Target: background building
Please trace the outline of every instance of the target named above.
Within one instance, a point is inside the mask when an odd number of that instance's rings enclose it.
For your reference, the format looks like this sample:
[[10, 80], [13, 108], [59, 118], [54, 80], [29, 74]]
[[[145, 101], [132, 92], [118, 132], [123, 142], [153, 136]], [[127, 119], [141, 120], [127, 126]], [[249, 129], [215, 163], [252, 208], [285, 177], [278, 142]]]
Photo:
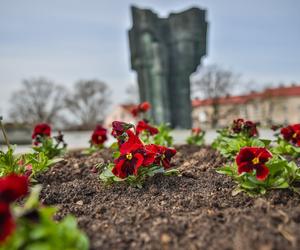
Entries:
[[218, 127], [225, 127], [235, 119], [239, 117], [258, 122], [263, 126], [268, 126], [272, 124], [285, 124], [296, 123], [300, 121], [300, 86], [293, 85], [288, 87], [268, 88], [261, 92], [252, 92], [246, 95], [236, 96], [228, 96], [216, 99], [194, 99], [192, 102], [193, 110], [192, 114], [193, 120], [193, 126], [199, 126], [205, 128], [211, 128], [212, 116], [215, 107], [218, 109]]

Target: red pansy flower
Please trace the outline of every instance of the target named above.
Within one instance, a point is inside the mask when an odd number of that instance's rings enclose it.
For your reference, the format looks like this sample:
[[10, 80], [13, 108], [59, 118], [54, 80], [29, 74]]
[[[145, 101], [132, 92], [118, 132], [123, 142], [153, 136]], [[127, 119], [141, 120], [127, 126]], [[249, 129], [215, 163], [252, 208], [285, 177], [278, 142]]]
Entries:
[[122, 179], [127, 177], [130, 175], [137, 175], [138, 169], [142, 166], [148, 166], [154, 162], [155, 156], [152, 152], [147, 152], [144, 147], [144, 146], [139, 137], [135, 135], [132, 131], [129, 130], [127, 131], [128, 137], [127, 141], [123, 143], [120, 147], [120, 151], [121, 155], [118, 159], [115, 160], [115, 165], [112, 171], [114, 175]]
[[233, 121], [232, 130], [236, 133], [240, 133], [242, 131], [242, 127], [244, 123], [244, 119], [238, 118], [240, 119], [237, 119]]
[[92, 136], [91, 137], [91, 143], [95, 145], [102, 145], [107, 139], [107, 130], [100, 125], [97, 125], [93, 132]]
[[244, 125], [244, 128], [247, 132], [250, 137], [257, 136], [258, 134], [257, 127], [256, 129], [256, 124], [254, 122], [250, 121], [246, 121]]
[[294, 144], [298, 146], [300, 146], [300, 124], [293, 124], [295, 125], [290, 125], [281, 129], [281, 133], [283, 137], [286, 141], [292, 142]]
[[232, 130], [233, 132], [238, 134], [239, 133], [244, 132], [249, 136], [251, 137], [259, 135], [256, 127], [256, 123], [253, 122], [248, 120], [248, 121], [243, 120], [245, 119], [240, 118], [233, 121]]
[[145, 146], [146, 151], [150, 153], [148, 154], [154, 154], [155, 157], [154, 164], [161, 165], [166, 169], [170, 168], [171, 164], [171, 158], [176, 154], [176, 150], [171, 148], [166, 148], [168, 147], [152, 144]]
[[132, 128], [135, 126], [132, 124], [119, 121], [115, 121], [113, 122], [112, 123], [112, 133], [111, 133], [115, 138], [122, 135], [124, 133], [131, 128]]
[[114, 175], [115, 175], [120, 178], [125, 178], [129, 175], [135, 174], [136, 176], [139, 167], [141, 167], [144, 160], [143, 151], [143, 145], [141, 141], [132, 131], [128, 130], [127, 133], [128, 137], [126, 141], [121, 145], [120, 146], [120, 150], [121, 156], [115, 160], [115, 165], [112, 171]]
[[236, 158], [236, 162], [238, 167], [238, 173], [241, 174], [245, 172], [251, 172], [256, 169], [256, 177], [257, 179], [262, 181], [266, 179], [269, 173], [269, 170], [265, 164], [272, 156], [270, 152], [265, 148], [257, 147], [245, 147], [240, 150], [240, 151]]
[[151, 107], [151, 106], [149, 102], [141, 102], [143, 103], [139, 104], [139, 110], [142, 112], [147, 112]]
[[34, 128], [32, 135], [32, 139], [34, 139], [38, 136], [45, 137], [50, 137], [51, 133], [51, 128], [48, 124], [44, 123], [39, 123], [41, 124], [37, 124]]
[[115, 165], [113, 169], [112, 168], [112, 173], [116, 176], [123, 179], [129, 176], [130, 175], [137, 175], [138, 170], [142, 165], [144, 160], [143, 153], [138, 150], [132, 152], [128, 152], [127, 154], [122, 155], [117, 159], [115, 161]]
[[148, 111], [151, 107], [150, 103], [148, 102], [143, 102], [138, 105], [133, 107], [131, 111], [132, 115], [135, 117], [141, 113], [144, 113]]
[[15, 228], [15, 223], [13, 219], [12, 215], [10, 211], [9, 204], [1, 202], [0, 203], [0, 244], [6, 240], [8, 236], [10, 236], [13, 232]]
[[128, 130], [127, 133], [128, 136], [126, 141], [123, 143], [122, 144], [120, 148], [120, 153], [122, 154], [126, 154], [130, 152], [134, 151], [143, 147], [143, 143], [142, 142], [139, 138], [139, 137], [134, 134], [131, 130]]
[[145, 131], [149, 133], [150, 135], [154, 135], [158, 133], [159, 131], [156, 127], [150, 126], [147, 121], [144, 120], [140, 120], [142, 121], [139, 121], [136, 127], [136, 134], [138, 135], [143, 131]]
[[201, 128], [197, 127], [196, 128], [192, 128], [192, 134], [195, 135], [199, 135], [201, 132], [202, 131]]
[[34, 145], [36, 145], [36, 146], [41, 142], [40, 139], [41, 138], [50, 137], [51, 135], [51, 127], [46, 123], [40, 123], [35, 126], [32, 135], [32, 139], [34, 139]]
[[3, 203], [10, 203], [27, 194], [28, 192], [28, 187], [29, 183], [28, 182], [28, 178], [25, 176], [23, 176], [13, 174], [6, 176], [7, 177], [0, 178], [0, 202]]

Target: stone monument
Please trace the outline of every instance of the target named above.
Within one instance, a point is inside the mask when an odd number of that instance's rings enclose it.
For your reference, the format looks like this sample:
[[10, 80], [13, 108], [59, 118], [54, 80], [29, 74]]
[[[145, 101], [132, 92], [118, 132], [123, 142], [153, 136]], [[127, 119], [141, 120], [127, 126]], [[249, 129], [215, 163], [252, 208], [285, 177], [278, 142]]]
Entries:
[[131, 55], [131, 68], [137, 72], [140, 100], [150, 102], [152, 106], [151, 114], [155, 123], [170, 123], [173, 128], [191, 128], [191, 110], [190, 83], [190, 75], [195, 72], [203, 57], [206, 53], [206, 43], [207, 23], [205, 19], [206, 11], [198, 8], [192, 8], [180, 13], [171, 13], [168, 18], [160, 18], [155, 13], [148, 9], [140, 9], [136, 7], [132, 7], [133, 26], [129, 31], [129, 40]]

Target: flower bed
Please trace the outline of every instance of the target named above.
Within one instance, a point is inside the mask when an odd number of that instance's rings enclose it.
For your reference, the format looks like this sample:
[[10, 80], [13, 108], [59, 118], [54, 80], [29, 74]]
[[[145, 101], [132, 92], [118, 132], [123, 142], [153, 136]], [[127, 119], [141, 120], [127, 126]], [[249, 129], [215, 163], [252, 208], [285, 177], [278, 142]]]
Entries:
[[223, 165], [227, 160], [214, 150], [209, 147], [187, 146], [176, 147], [177, 153], [173, 159], [174, 164], [180, 172], [182, 176], [165, 176], [159, 174], [147, 179], [142, 190], [123, 183], [108, 186], [99, 181], [99, 173], [95, 173], [93, 166], [100, 162], [112, 161], [111, 150], [104, 149], [91, 155], [86, 155], [79, 152], [68, 153], [63, 160], [37, 178], [38, 182], [43, 184], [41, 199], [44, 204], [57, 206], [59, 210], [55, 219], [61, 219], [66, 215], [70, 213], [77, 216], [79, 227], [86, 232], [90, 240], [91, 249], [221, 249], [295, 249], [300, 249], [300, 196], [288, 189], [278, 190], [271, 190], [265, 195], [258, 198], [251, 197], [245, 193], [240, 193], [236, 196], [232, 196], [232, 191], [236, 185], [231, 178], [217, 173], [216, 169]]
[[[10, 145], [0, 118], [0, 125], [8, 150], [0, 153], [0, 249], [9, 250], [49, 248], [83, 250], [90, 249], [216, 249], [221, 246], [226, 249], [299, 249], [300, 245], [299, 227], [300, 219], [300, 124], [288, 125], [275, 134], [277, 140], [273, 141], [260, 138], [256, 123], [242, 119], [235, 120], [228, 127], [218, 131], [219, 135], [210, 147], [203, 147], [205, 132], [199, 128], [193, 128], [187, 140], [188, 145], [173, 147], [173, 138], [170, 133], [170, 128], [166, 123], [156, 127], [144, 117], [136, 125], [119, 121], [114, 121], [110, 132], [116, 140], [108, 149], [106, 144], [108, 130], [100, 125], [96, 126], [90, 137], [90, 148], [80, 151], [67, 152], [67, 144], [61, 131], [57, 136], [51, 135], [51, 127], [44, 123], [36, 125], [32, 135], [34, 152], [22, 155], [14, 155], [14, 147]], [[146, 117], [145, 112], [150, 108], [150, 104], [145, 103], [136, 106], [136, 115]], [[53, 214], [60, 223], [53, 221]], [[90, 245], [86, 235], [90, 238]]]

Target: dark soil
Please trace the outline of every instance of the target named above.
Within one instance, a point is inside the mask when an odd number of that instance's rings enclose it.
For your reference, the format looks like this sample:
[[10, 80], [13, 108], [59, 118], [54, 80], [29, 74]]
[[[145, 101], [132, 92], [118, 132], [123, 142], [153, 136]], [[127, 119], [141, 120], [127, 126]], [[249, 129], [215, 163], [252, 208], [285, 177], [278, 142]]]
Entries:
[[187, 146], [179, 146], [174, 162], [183, 176], [176, 176], [166, 177], [158, 175], [147, 180], [142, 190], [121, 184], [110, 186], [106, 186], [100, 182], [98, 173], [90, 171], [96, 163], [111, 160], [111, 152], [104, 150], [91, 156], [85, 156], [77, 152], [68, 154], [65, 159], [39, 178], [39, 182], [43, 184], [41, 198], [44, 204], [58, 206], [57, 220], [70, 213], [78, 218], [79, 225], [88, 235], [91, 245], [91, 249], [171, 249], [232, 249], [241, 250], [254, 249], [263, 250], [276, 249], [280, 250], [289, 249], [300, 249], [300, 196], [288, 190], [276, 190], [269, 192], [267, 196], [259, 198], [252, 198], [242, 193], [233, 197], [231, 193], [236, 184], [231, 179], [215, 172], [215, 168], [220, 166], [224, 163], [224, 159], [212, 149]]

